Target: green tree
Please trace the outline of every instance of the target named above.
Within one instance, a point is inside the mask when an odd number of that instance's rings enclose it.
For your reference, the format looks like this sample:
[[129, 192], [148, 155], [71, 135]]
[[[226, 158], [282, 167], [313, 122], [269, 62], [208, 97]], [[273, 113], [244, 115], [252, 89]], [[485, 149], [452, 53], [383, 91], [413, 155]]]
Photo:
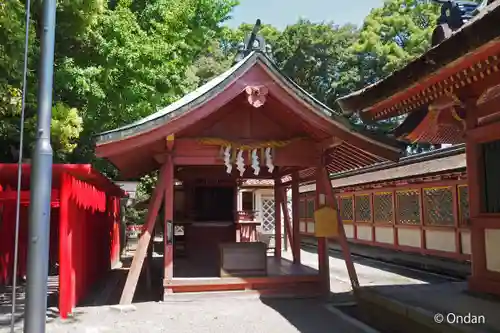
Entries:
[[[18, 149], [20, 134], [21, 95], [24, 64], [25, 32], [25, 5], [19, 1], [8, 1], [1, 4], [0, 17], [0, 137], [2, 145], [0, 157], [3, 162], [14, 162], [17, 158], [19, 153]], [[25, 124], [27, 143], [25, 147], [24, 156], [28, 158], [33, 145], [36, 127], [36, 94], [37, 90], [36, 81], [38, 66], [38, 40], [40, 25], [37, 20], [39, 6], [33, 5], [34, 13], [29, 32], [27, 85], [26, 108], [25, 112], [26, 118]], [[75, 147], [74, 141], [79, 135], [82, 129], [81, 124], [81, 118], [78, 110], [60, 102], [53, 107], [52, 128], [52, 139], [59, 150], [62, 154], [70, 153]], [[56, 159], [60, 155], [56, 154]]]
[[[191, 87], [186, 77], [188, 67], [208, 49], [212, 40], [222, 33], [221, 23], [226, 20], [236, 0], [116, 0], [112, 1], [94, 0], [58, 0], [57, 11], [54, 86], [54, 102], [52, 128], [56, 161], [83, 162], [87, 163], [93, 161], [103, 168], [107, 165], [94, 159], [92, 138], [96, 133], [126, 124], [148, 115], [186, 93]], [[19, 118], [24, 42], [24, 21], [25, 9], [22, 1], [14, 0], [1, 3], [0, 18], [0, 136], [3, 146], [1, 157], [3, 161], [13, 160], [15, 156], [10, 152], [14, 150], [19, 140]], [[28, 148], [32, 142], [34, 125], [36, 121], [36, 86], [39, 56], [38, 51], [40, 32], [40, 2], [33, 4], [30, 40], [28, 97], [26, 107]]]
[[[420, 0], [386, 0], [382, 7], [373, 9], [365, 19], [359, 34], [359, 38], [350, 49], [352, 66], [358, 69], [353, 77], [355, 81], [359, 82], [358, 89], [383, 79], [395, 71], [403, 67], [411, 61], [424, 53], [430, 48], [431, 36], [436, 24], [440, 10], [440, 6], [430, 1]], [[388, 133], [395, 127], [401, 123], [404, 117], [398, 117], [368, 125], [363, 123], [354, 115], [351, 120], [356, 126], [362, 127], [384, 133]], [[428, 149], [428, 145], [414, 145], [410, 148], [410, 152], [418, 152]]]
[[191, 89], [186, 78], [187, 69], [199, 55], [209, 47], [211, 41], [221, 30], [219, 26], [227, 17], [232, 8], [236, 3], [231, 0], [219, 0], [215, 1], [203, 0], [165, 0], [146, 1], [119, 0], [103, 10], [83, 32], [82, 45], [85, 51], [62, 59], [65, 69], [60, 72], [62, 90], [66, 92], [68, 99], [77, 101], [85, 111], [83, 133], [74, 161], [88, 160], [93, 157], [92, 143], [91, 138], [95, 133], [127, 124], [153, 113], [159, 108], [174, 101]]
[[[227, 27], [223, 27], [218, 35], [211, 42], [209, 48], [196, 59], [192, 66], [188, 68], [187, 74], [189, 87], [197, 87], [204, 84], [230, 68], [233, 63], [238, 50], [239, 45], [249, 36], [255, 24], [244, 23], [235, 29]], [[270, 25], [264, 24], [259, 31], [259, 35], [263, 36], [268, 44], [273, 45], [279, 37], [280, 33], [277, 29]]]
[[352, 25], [339, 26], [332, 23], [314, 23], [307, 20], [299, 20], [296, 24], [288, 26], [274, 42], [273, 51], [274, 58], [279, 68], [288, 76], [304, 89], [332, 108], [336, 107], [334, 101], [339, 97], [349, 92], [355, 88], [352, 78], [353, 74], [353, 67], [349, 66], [349, 47], [358, 37], [356, 27]]
[[[228, 56], [234, 56], [238, 50], [238, 45], [244, 42], [246, 38], [250, 35], [256, 23], [243, 23], [235, 29], [225, 28], [222, 33], [221, 47], [224, 53]], [[278, 29], [273, 26], [269, 24], [262, 24], [258, 33], [261, 36], [265, 39], [266, 43], [272, 46], [275, 45], [276, 41], [281, 37], [281, 33]]]
[[210, 46], [206, 53], [200, 55], [188, 69], [187, 74], [187, 85], [194, 89], [206, 83], [215, 77], [221, 74], [231, 67], [234, 57], [230, 54], [225, 54], [221, 47], [221, 43], [219, 41], [213, 40]]
[[359, 71], [359, 80], [365, 84], [369, 84], [384, 78], [394, 71], [402, 67], [412, 60], [424, 53], [430, 46], [432, 32], [436, 25], [440, 7], [433, 2], [421, 0], [386, 0], [382, 7], [373, 9], [365, 19], [359, 35], [358, 41], [354, 43], [351, 50], [356, 55]]

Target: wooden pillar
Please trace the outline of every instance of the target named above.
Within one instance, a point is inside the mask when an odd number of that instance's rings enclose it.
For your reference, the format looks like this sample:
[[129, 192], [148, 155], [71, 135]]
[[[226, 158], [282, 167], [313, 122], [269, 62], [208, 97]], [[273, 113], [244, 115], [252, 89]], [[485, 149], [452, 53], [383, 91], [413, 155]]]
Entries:
[[281, 205], [281, 191], [279, 177], [274, 182], [274, 192], [275, 206], [274, 204], [275, 212], [275, 251], [274, 255], [276, 259], [281, 259], [282, 247], [282, 240]]
[[151, 235], [154, 227], [161, 203], [164, 194], [165, 186], [165, 181], [168, 163], [165, 163], [162, 167], [156, 185], [149, 203], [148, 211], [142, 233], [140, 237], [136, 251], [129, 271], [127, 277], [120, 301], [120, 304], [131, 304], [146, 255], [147, 249], [151, 239]]
[[497, 140], [499, 139], [498, 131], [499, 123], [484, 124], [484, 128], [478, 127], [477, 118], [478, 108], [475, 100], [466, 101], [466, 127], [467, 131], [466, 140], [466, 155], [468, 182], [469, 208], [470, 212], [471, 247], [472, 274], [468, 281], [468, 288], [474, 292], [500, 295], [500, 272], [495, 264], [495, 257], [499, 252], [494, 250], [499, 242], [498, 229], [500, 229], [500, 220], [497, 213], [486, 213], [485, 192], [485, 176], [484, 154], [481, 144]]
[[165, 164], [165, 185], [164, 208], [165, 211], [164, 218], [164, 283], [170, 281], [173, 277], [173, 250], [174, 228], [173, 222], [174, 204], [174, 167], [172, 155], [168, 155]]
[[240, 193], [238, 184], [237, 180], [234, 188], [233, 205], [233, 212], [235, 227], [236, 225], [235, 232], [236, 232], [235, 239], [237, 243], [241, 242], [241, 226], [239, 223], [240, 221], [239, 216], [239, 212], [241, 209], [240, 204], [241, 206]]
[[[328, 296], [330, 292], [330, 283], [329, 260], [328, 245], [328, 241], [326, 237], [317, 237], [318, 264], [319, 269], [319, 273], [321, 280], [321, 285], [322, 293], [326, 296]], [[315, 208], [316, 210], [325, 204], [324, 200], [325, 196], [325, 191], [323, 183], [321, 180], [321, 173], [319, 167], [316, 172], [316, 180], [315, 203]]]
[[286, 237], [284, 237], [285, 245], [285, 250], [288, 250], [288, 245], [290, 245], [292, 252], [294, 260], [295, 260], [296, 256], [293, 238], [293, 232], [292, 228], [290, 215], [288, 209], [286, 190], [286, 187], [282, 186], [281, 187], [280, 191], [281, 199], [281, 204], [282, 210], [284, 217], [284, 226], [285, 226], [284, 230]]
[[322, 184], [322, 189], [326, 195], [326, 204], [333, 208], [337, 211], [338, 229], [338, 241], [340, 245], [353, 290], [359, 287], [359, 282], [357, 274], [352, 259], [348, 243], [343, 224], [334, 194], [326, 167], [321, 167], [318, 173]]
[[293, 254], [294, 252], [294, 263], [299, 264], [301, 263], [301, 253], [300, 224], [299, 201], [299, 174], [297, 171], [292, 173], [292, 187], [291, 185], [292, 193], [292, 211], [293, 241], [292, 245], [294, 249]]
[[[484, 244], [484, 231], [476, 227], [474, 222], [481, 212], [481, 167], [480, 163], [481, 157], [479, 146], [472, 138], [466, 136], [466, 159], [468, 179], [469, 209], [471, 221], [471, 255], [472, 279], [478, 278], [486, 268], [486, 262]], [[467, 110], [466, 117], [466, 130], [473, 130], [477, 125], [477, 121], [474, 112], [476, 108], [474, 104], [470, 103]]]
[[69, 177], [65, 172], [61, 176], [60, 201], [59, 230], [59, 262], [60, 266], [59, 273], [59, 309], [61, 318], [65, 319], [72, 310], [72, 288], [71, 277], [72, 273], [71, 254], [71, 237], [69, 223], [69, 200], [71, 188], [71, 182]]

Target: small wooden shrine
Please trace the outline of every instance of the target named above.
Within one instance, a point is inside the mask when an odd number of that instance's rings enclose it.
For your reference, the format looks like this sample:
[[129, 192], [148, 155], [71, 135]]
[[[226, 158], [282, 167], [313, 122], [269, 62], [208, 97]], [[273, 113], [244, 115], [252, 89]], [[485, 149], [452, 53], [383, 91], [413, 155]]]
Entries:
[[[97, 155], [109, 159], [121, 172], [123, 177], [134, 178], [160, 168], [159, 178], [150, 201], [147, 219], [121, 298], [122, 304], [131, 303], [161, 205], [164, 213], [160, 222], [164, 224], [164, 280], [165, 298], [171, 293], [222, 290], [257, 290], [262, 293], [318, 294], [329, 292], [329, 277], [326, 236], [336, 236], [341, 242], [352, 282], [356, 286], [357, 280], [342, 226], [339, 219], [328, 178], [328, 174], [361, 167], [388, 160], [398, 160], [401, 151], [393, 141], [358, 132], [350, 126], [348, 121], [318, 101], [281, 73], [266, 54], [262, 39], [258, 47], [249, 48], [232, 68], [171, 105], [148, 117], [126, 126], [99, 135], [96, 150]], [[262, 221], [238, 210], [238, 185], [245, 179], [266, 179], [275, 181], [272, 212], [274, 225], [275, 246], [271, 256], [265, 243], [257, 236]], [[318, 214], [317, 230], [319, 254], [319, 272], [300, 263], [299, 182], [315, 179], [318, 184], [317, 200]], [[293, 253], [293, 262], [282, 258], [282, 223]], [[291, 187], [291, 210], [289, 214], [286, 190]]]
[[339, 104], [346, 113], [359, 112], [364, 121], [371, 122], [407, 114], [406, 120], [394, 131], [401, 139], [411, 142], [423, 142], [436, 144], [465, 142], [467, 155], [468, 191], [470, 206], [470, 220], [472, 251], [472, 276], [469, 280], [469, 288], [474, 291], [500, 294], [500, 179], [498, 171], [500, 167], [500, 86], [500, 30], [491, 28], [497, 26], [500, 19], [500, 1], [490, 1], [489, 5], [482, 9], [479, 14], [419, 58], [380, 82], [340, 99]]

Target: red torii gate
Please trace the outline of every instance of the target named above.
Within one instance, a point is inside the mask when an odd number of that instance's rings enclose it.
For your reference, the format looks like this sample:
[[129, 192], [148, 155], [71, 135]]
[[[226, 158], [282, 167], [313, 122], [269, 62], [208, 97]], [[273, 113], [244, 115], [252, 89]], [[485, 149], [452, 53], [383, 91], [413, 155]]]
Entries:
[[[53, 175], [51, 200], [51, 228], [49, 257], [52, 263], [59, 263], [59, 306], [60, 316], [65, 318], [85, 295], [89, 288], [110, 269], [113, 264], [120, 260], [120, 199], [126, 195], [124, 191], [89, 165], [54, 164], [52, 175]], [[0, 206], [1, 210], [0, 233], [0, 284], [11, 283], [13, 276], [13, 263], [16, 202], [17, 164], [0, 164]], [[28, 213], [30, 201], [30, 192], [31, 166], [25, 163], [22, 167], [22, 177], [19, 246], [18, 276], [24, 276], [26, 271], [28, 236]]]

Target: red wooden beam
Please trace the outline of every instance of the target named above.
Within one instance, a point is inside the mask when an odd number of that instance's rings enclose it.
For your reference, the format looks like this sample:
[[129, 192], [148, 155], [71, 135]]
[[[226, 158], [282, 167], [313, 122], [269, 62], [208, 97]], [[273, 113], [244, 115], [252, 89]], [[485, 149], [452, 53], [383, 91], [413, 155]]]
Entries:
[[[192, 138], [175, 139], [176, 144], [176, 148], [173, 156], [174, 164], [179, 166], [186, 165], [200, 166], [207, 165], [223, 165], [224, 162], [220, 152], [220, 146], [203, 144], [200, 139]], [[309, 139], [299, 139], [283, 147], [275, 149], [273, 160], [274, 165], [279, 166], [288, 166], [311, 167], [319, 164], [317, 143]], [[169, 152], [157, 153], [154, 157], [157, 162], [162, 164], [165, 162]], [[246, 164], [251, 165], [248, 154], [243, 154], [246, 160]], [[265, 165], [263, 160], [261, 164]]]
[[274, 186], [275, 208], [275, 257], [279, 259], [281, 258], [282, 246], [282, 230], [281, 225], [282, 227], [281, 221], [282, 223], [281, 216], [281, 203], [282, 199], [281, 196], [280, 179], [276, 177]]
[[141, 235], [127, 278], [120, 300], [120, 304], [131, 304], [133, 299], [137, 284], [147, 252], [158, 213], [164, 193], [166, 183], [165, 181], [167, 174], [167, 164], [162, 166], [158, 180], [149, 203], [148, 212], [142, 235]]
[[73, 306], [72, 297], [72, 289], [71, 276], [72, 272], [71, 253], [71, 243], [69, 223], [69, 200], [71, 183], [69, 177], [65, 172], [61, 176], [61, 180], [59, 224], [59, 262], [60, 266], [59, 273], [59, 310], [61, 318], [65, 319], [72, 310]]
[[[17, 200], [17, 191], [11, 190], [7, 190], [5, 191], [0, 191], [0, 201], [13, 201]], [[30, 201], [30, 192], [31, 191], [27, 190], [25, 191], [21, 191], [21, 196], [20, 196], [22, 204], [23, 203], [29, 203]], [[55, 189], [54, 188], [51, 192], [51, 202], [53, 203], [59, 200], [59, 190]]]
[[291, 185], [292, 193], [292, 208], [293, 244], [292, 244], [294, 252], [294, 263], [300, 264], [301, 260], [300, 252], [301, 250], [300, 230], [300, 226], [299, 201], [299, 173], [296, 171], [292, 173], [292, 187]]
[[[167, 159], [166, 163], [165, 180], [166, 184], [165, 185], [164, 208], [165, 213], [164, 216], [164, 244], [165, 248], [164, 251], [164, 280], [168, 281], [173, 278], [173, 243], [168, 239], [173, 240], [174, 234], [173, 220], [174, 202], [174, 166], [171, 154]], [[171, 224], [169, 229], [169, 223]]]
[[379, 118], [389, 118], [397, 115], [397, 108], [395, 113], [386, 114], [384, 117], [376, 117], [376, 114], [380, 113], [382, 110], [387, 109], [413, 96], [417, 96], [421, 92], [435, 84], [462, 71], [467, 68], [475, 64], [488, 58], [490, 55], [498, 53], [500, 48], [500, 44], [496, 43], [486, 43], [469, 55], [455, 62], [453, 66], [444, 66], [433, 75], [429, 75], [416, 84], [401, 90], [393, 95], [376, 103], [362, 112], [368, 113], [375, 120], [379, 120]]

